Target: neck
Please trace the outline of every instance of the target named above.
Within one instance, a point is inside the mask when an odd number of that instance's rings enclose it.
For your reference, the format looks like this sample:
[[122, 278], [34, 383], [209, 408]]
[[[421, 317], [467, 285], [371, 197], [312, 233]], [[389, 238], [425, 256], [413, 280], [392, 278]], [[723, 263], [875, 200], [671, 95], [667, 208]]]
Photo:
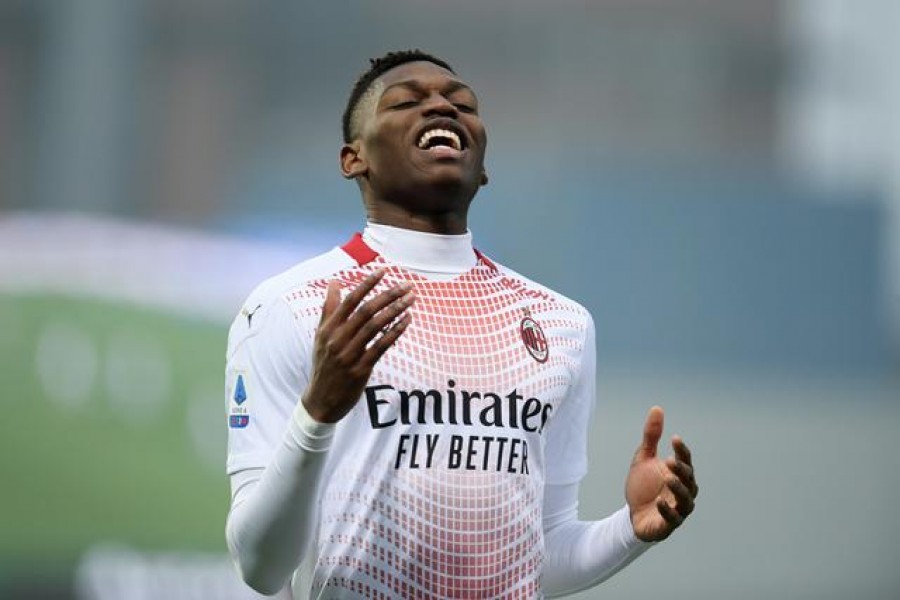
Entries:
[[377, 223], [408, 230], [444, 235], [461, 235], [467, 233], [467, 212], [472, 199], [471, 194], [463, 198], [455, 194], [421, 194], [414, 196], [396, 193], [390, 196], [391, 201], [369, 189], [364, 189], [363, 198], [368, 222]]
[[443, 235], [461, 235], [467, 232], [467, 222], [466, 215], [453, 212], [446, 212], [431, 214], [414, 213], [402, 210], [392, 210], [384, 206], [370, 207], [367, 211], [367, 220], [371, 223], [375, 223], [412, 231]]

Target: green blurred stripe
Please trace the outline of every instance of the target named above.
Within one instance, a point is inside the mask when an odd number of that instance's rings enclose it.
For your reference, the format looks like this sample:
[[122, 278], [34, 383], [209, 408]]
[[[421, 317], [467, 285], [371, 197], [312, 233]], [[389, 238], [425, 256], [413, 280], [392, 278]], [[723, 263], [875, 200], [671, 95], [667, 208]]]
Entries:
[[[226, 329], [122, 304], [90, 300], [40, 296], [0, 296], [0, 407], [0, 435], [4, 455], [0, 463], [0, 570], [8, 572], [14, 565], [35, 561], [74, 562], [83, 550], [99, 541], [115, 540], [146, 549], [224, 550], [223, 531], [228, 499], [227, 481], [223, 470], [202, 462], [193, 448], [186, 425], [187, 396], [194, 389], [222, 389]], [[103, 351], [110, 337], [124, 333], [141, 338], [154, 338], [163, 347], [172, 367], [172, 394], [158, 423], [136, 425], [124, 421], [110, 408], [103, 378]], [[100, 348], [100, 370], [84, 409], [76, 411], [56, 407], [44, 393], [35, 365], [37, 341], [43, 328], [52, 323], [70, 325], [84, 332]], [[209, 412], [213, 420], [224, 414], [224, 401], [213, 395]]]

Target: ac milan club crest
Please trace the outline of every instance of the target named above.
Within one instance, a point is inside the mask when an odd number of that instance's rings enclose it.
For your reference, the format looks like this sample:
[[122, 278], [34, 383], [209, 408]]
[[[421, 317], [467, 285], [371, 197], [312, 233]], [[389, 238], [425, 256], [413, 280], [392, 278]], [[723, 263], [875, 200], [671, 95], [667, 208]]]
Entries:
[[521, 321], [520, 328], [520, 334], [526, 348], [533, 358], [540, 363], [546, 362], [549, 356], [547, 339], [540, 325], [528, 315]]

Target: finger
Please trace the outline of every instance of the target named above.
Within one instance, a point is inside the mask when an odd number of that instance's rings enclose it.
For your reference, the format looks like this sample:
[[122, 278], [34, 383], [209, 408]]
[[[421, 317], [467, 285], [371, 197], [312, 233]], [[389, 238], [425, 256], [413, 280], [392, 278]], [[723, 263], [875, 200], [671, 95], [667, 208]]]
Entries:
[[667, 486], [674, 496], [676, 504], [675, 507], [676, 512], [683, 517], [687, 516], [694, 510], [694, 503], [693, 496], [688, 488], [682, 481], [675, 477], [671, 477], [666, 480]]
[[664, 424], [664, 412], [662, 408], [658, 406], [653, 406], [649, 411], [644, 425], [643, 438], [641, 443], [635, 455], [635, 459], [646, 459], [656, 457], [657, 453], [658, 443], [662, 435]]
[[412, 320], [411, 314], [406, 312], [396, 320], [384, 334], [380, 337], [366, 350], [361, 362], [366, 365], [374, 365], [381, 357], [399, 338], [407, 329]]
[[680, 436], [676, 435], [672, 437], [672, 446], [676, 455], [680, 460], [689, 465], [693, 466], [691, 451]]
[[378, 283], [385, 275], [384, 269], [378, 269], [363, 280], [363, 282], [353, 289], [340, 304], [334, 312], [334, 318], [339, 321], [343, 321], [347, 319], [362, 301], [365, 297]]
[[320, 320], [320, 326], [324, 323], [329, 316], [334, 312], [340, 303], [340, 282], [337, 280], [331, 280], [328, 284], [326, 291], [325, 299]]
[[386, 307], [391, 307], [400, 300], [411, 294], [412, 284], [404, 282], [380, 293], [376, 296], [363, 304], [347, 319], [347, 334], [352, 338], [359, 331], [364, 329], [369, 330], [374, 329], [373, 336], [393, 319], [392, 317], [376, 326], [373, 322], [379, 318]]
[[657, 509], [664, 520], [674, 528], [676, 528], [682, 524], [685, 519], [663, 499], [658, 499], [656, 503]]
[[[413, 291], [409, 291], [401, 297], [395, 299], [363, 323], [347, 346], [362, 352], [379, 333], [384, 333], [389, 325], [415, 302], [416, 297]], [[362, 306], [358, 312], [363, 310]]]
[[690, 487], [694, 479], [693, 469], [692, 466], [680, 460], [673, 456], [670, 456], [666, 461], [666, 465], [672, 473], [673, 473], [684, 483]]
[[687, 486], [693, 497], [697, 496], [699, 492], [699, 487], [696, 481], [693, 466], [680, 460], [675, 457], [669, 457], [666, 462], [667, 467]]

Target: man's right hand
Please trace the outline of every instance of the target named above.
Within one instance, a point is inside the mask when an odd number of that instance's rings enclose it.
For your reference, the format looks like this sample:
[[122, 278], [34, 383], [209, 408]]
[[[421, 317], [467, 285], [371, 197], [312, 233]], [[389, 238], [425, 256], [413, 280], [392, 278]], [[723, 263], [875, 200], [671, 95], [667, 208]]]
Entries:
[[411, 317], [407, 310], [416, 299], [410, 283], [402, 283], [380, 293], [366, 302], [361, 302], [385, 275], [382, 269], [369, 276], [341, 301], [339, 281], [333, 280], [329, 283], [319, 325], [315, 336], [312, 373], [309, 385], [301, 400], [310, 417], [321, 423], [334, 423], [343, 418], [355, 405], [363, 392], [376, 362], [396, 341], [409, 325]]

